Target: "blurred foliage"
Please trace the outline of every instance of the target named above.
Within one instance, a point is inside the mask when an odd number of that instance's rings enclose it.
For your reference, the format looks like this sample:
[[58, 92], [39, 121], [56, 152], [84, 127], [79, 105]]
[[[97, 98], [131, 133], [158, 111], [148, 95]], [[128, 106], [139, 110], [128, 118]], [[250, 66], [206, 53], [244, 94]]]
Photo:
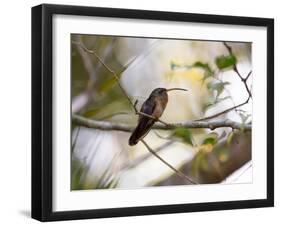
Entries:
[[203, 63], [199, 61], [196, 62], [191, 66], [204, 69], [205, 71], [204, 75], [203, 80], [204, 81], [208, 78], [213, 76], [214, 75], [214, 71], [213, 71], [208, 63]]
[[180, 138], [181, 142], [183, 142], [187, 144], [189, 144], [193, 146], [193, 141], [192, 134], [190, 130], [190, 129], [179, 127], [181, 128], [176, 128], [173, 133], [171, 137]]
[[[203, 84], [205, 81], [210, 94], [209, 101], [204, 104], [203, 107], [203, 112], [207, 111], [210, 107], [214, 107], [217, 104], [221, 102], [230, 98], [230, 96], [225, 96], [221, 98], [220, 99], [220, 95], [224, 92], [226, 86], [231, 84], [228, 82], [224, 82], [217, 78], [216, 77], [215, 70], [211, 68], [210, 64], [205, 62], [197, 61], [191, 65], [184, 64], [179, 62], [171, 61], [170, 64], [172, 70], [179, 69], [177, 68], [182, 68], [187, 70], [191, 70], [193, 68], [199, 68], [203, 70], [204, 70], [204, 75], [202, 79]], [[215, 58], [215, 65], [216, 65], [218, 69], [231, 70], [233, 66], [237, 63], [237, 61], [236, 57], [232, 54], [233, 55], [223, 56], [219, 56]]]
[[208, 144], [215, 145], [217, 143], [218, 139], [219, 138], [217, 133], [213, 132], [212, 132], [208, 134], [204, 137], [204, 139], [202, 143], [204, 145]]
[[198, 151], [193, 160], [191, 166], [192, 175], [202, 179], [208, 183], [216, 183], [222, 180], [230, 174], [232, 173], [234, 168], [240, 167], [244, 164], [251, 159], [251, 133], [249, 132], [245, 133], [241, 132], [231, 132], [227, 140], [223, 141], [218, 145], [212, 141], [206, 144], [202, 144], [198, 149]]
[[214, 71], [213, 71], [208, 63], [204, 63], [200, 61], [197, 61], [191, 65], [182, 64], [179, 62], [171, 61], [170, 64], [171, 70], [174, 70], [180, 68], [184, 68], [188, 70], [190, 70], [192, 68], [200, 68], [204, 70], [205, 71], [203, 79], [203, 81], [208, 78], [214, 75]]
[[[92, 95], [88, 104], [84, 107], [80, 113], [84, 116], [89, 118], [96, 117], [103, 117], [109, 112], [116, 111], [116, 112], [130, 109], [129, 103], [125, 100], [122, 92], [117, 84], [115, 79], [109, 71], [103, 67], [94, 55], [88, 54], [88, 55], [94, 66], [94, 70], [92, 75], [86, 70], [83, 60], [77, 50], [76, 45], [72, 45], [72, 65], [71, 63], [72, 71], [72, 97], [75, 97], [84, 91], [91, 81], [90, 77], [88, 76], [94, 76], [95, 81], [94, 86], [90, 89], [95, 91]], [[105, 63], [110, 63], [110, 67], [117, 73], [127, 68], [121, 64], [114, 53], [114, 49], [116, 38], [109, 36], [98, 36], [84, 35], [82, 36], [82, 41], [87, 48], [93, 50], [104, 59]], [[78, 35], [72, 35], [72, 40], [76, 40]]]
[[[246, 163], [252, 159], [251, 150], [251, 132], [241, 132], [237, 131], [235, 132], [230, 132], [227, 138], [215, 144], [210, 143], [202, 144], [197, 147], [197, 152], [191, 162], [188, 162], [181, 167], [181, 172], [185, 173], [186, 175], [190, 176], [200, 183], [206, 184], [222, 182], [224, 179]], [[157, 182], [157, 186], [164, 186], [172, 184], [175, 185], [181, 185], [182, 181], [175, 175], [173, 175], [164, 180], [158, 183]]]
[[87, 174], [88, 168], [85, 164], [82, 163], [78, 160], [72, 160], [71, 171], [71, 190], [78, 190], [99, 189], [112, 189], [117, 187], [118, 183], [118, 178], [109, 177], [108, 174], [110, 171], [109, 169], [105, 170], [103, 174], [98, 178], [96, 178], [89, 180], [86, 179], [85, 176]]
[[[224, 130], [220, 135], [216, 132], [208, 132], [203, 129], [196, 129], [178, 128], [170, 132], [168, 139], [185, 144], [194, 149], [195, 154], [191, 162], [186, 163], [180, 167], [185, 174], [193, 177], [201, 183], [215, 183], [220, 182], [235, 170], [251, 159], [251, 133], [242, 131], [242, 132], [228, 130]], [[121, 112], [125, 115], [126, 113], [131, 111], [131, 107], [117, 84], [115, 79], [109, 71], [102, 66], [95, 56], [90, 54], [88, 56], [93, 64], [94, 68], [93, 74], [89, 74], [85, 67], [85, 63], [75, 45], [72, 45], [71, 50], [72, 55], [71, 62], [71, 74], [72, 78], [71, 93], [72, 99], [85, 92], [85, 87], [89, 87], [91, 76], [94, 76], [95, 80], [90, 90], [94, 90], [94, 92], [89, 92], [90, 97], [88, 102], [78, 113], [88, 118], [114, 120], [111, 116]], [[172, 60], [166, 66], [170, 66], [171, 72], [180, 71], [177, 75], [184, 75], [191, 70], [200, 71], [199, 87], [202, 79], [202, 86], [206, 87], [208, 97], [200, 107], [204, 113], [211, 108], [231, 97], [224, 92], [231, 84], [218, 78], [217, 71], [232, 70], [234, 65], [238, 63], [239, 57], [235, 54], [222, 55], [218, 53], [209, 60], [198, 57], [194, 61], [187, 63], [182, 60]], [[118, 173], [112, 172], [111, 165], [103, 171], [101, 175], [88, 178], [89, 167], [82, 161], [77, 159], [72, 156], [71, 171], [71, 190], [92, 189], [105, 189], [118, 187], [119, 180]], [[126, 60], [121, 61], [118, 55], [118, 51], [122, 50], [122, 45], [116, 44], [124, 38], [121, 37], [82, 35], [81, 40], [88, 49], [92, 49], [118, 74], [126, 69], [131, 64], [125, 64]], [[154, 183], [157, 185], [173, 185], [185, 183], [174, 174], [168, 178], [160, 179], [163, 181]], [[240, 111], [239, 114], [243, 127], [250, 122], [251, 116], [249, 113]], [[131, 117], [119, 117], [118, 121], [131, 122]], [[250, 52], [252, 46], [246, 45], [245, 49]], [[78, 35], [72, 35], [72, 40], [76, 40]], [[75, 146], [76, 140], [74, 138], [72, 152]], [[73, 131], [77, 125], [72, 125]]]
[[[187, 163], [181, 170], [191, 176], [195, 178], [202, 183], [216, 183], [221, 181], [235, 170], [240, 167], [248, 161], [251, 160], [251, 132], [243, 132], [243, 127], [247, 124], [251, 115], [245, 112], [240, 112], [239, 114], [242, 124], [242, 128], [241, 132], [229, 132], [228, 134], [224, 131], [220, 136], [214, 132], [205, 135], [202, 140], [201, 144], [196, 146], [197, 152], [191, 163]], [[205, 74], [202, 80], [207, 83], [207, 87], [210, 94], [209, 102], [205, 103], [202, 109], [205, 111], [209, 108], [214, 106], [222, 101], [232, 98], [229, 96], [220, 97], [226, 86], [231, 84], [228, 82], [224, 82], [216, 78], [213, 70], [208, 63], [198, 61], [191, 66], [182, 64], [182, 65], [173, 63], [173, 69], [183, 67], [189, 70], [194, 67], [204, 68]], [[231, 54], [226, 56], [221, 55], [215, 58], [215, 65], [220, 70], [232, 70], [234, 65], [237, 63], [237, 59], [235, 55]], [[157, 184], [157, 185], [180, 184], [178, 177], [174, 175], [164, 181]], [[185, 133], [183, 131], [179, 132], [180, 137], [187, 137], [189, 142], [193, 132]], [[209, 78], [215, 78], [213, 80]]]
[[250, 114], [244, 113], [239, 113], [239, 115], [241, 119], [242, 126], [241, 131], [244, 131], [245, 126], [249, 120], [251, 116]]
[[201, 144], [197, 148], [197, 153], [192, 162], [192, 166], [191, 167], [192, 171], [191, 171], [193, 176], [195, 176], [197, 172], [198, 172], [201, 170], [207, 171], [209, 168], [209, 164], [206, 157], [208, 154], [212, 152], [214, 147], [218, 141], [218, 134], [214, 132], [212, 132], [210, 133], [205, 135]]
[[217, 82], [211, 83], [211, 82], [207, 84], [207, 88], [213, 93], [214, 96], [215, 94], [215, 99], [219, 99], [218, 98], [222, 93], [225, 87], [225, 86], [231, 84], [228, 82]]

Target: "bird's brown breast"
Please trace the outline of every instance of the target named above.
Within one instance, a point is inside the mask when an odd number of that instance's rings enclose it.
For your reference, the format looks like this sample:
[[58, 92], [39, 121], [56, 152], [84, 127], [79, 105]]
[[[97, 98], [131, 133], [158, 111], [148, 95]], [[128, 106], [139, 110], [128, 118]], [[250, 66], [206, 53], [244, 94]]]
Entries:
[[168, 98], [164, 97], [160, 98], [158, 98], [154, 101], [156, 101], [156, 106], [154, 111], [153, 114], [154, 117], [159, 118], [161, 117], [165, 109], [167, 104]]

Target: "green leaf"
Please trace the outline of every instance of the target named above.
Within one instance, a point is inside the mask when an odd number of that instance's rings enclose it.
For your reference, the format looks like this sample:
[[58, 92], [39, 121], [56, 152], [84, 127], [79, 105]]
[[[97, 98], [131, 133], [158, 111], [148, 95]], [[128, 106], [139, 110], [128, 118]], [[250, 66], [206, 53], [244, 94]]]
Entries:
[[203, 81], [209, 77], [213, 76], [214, 72], [213, 71], [210, 67], [208, 63], [203, 63], [199, 61], [196, 62], [191, 66], [196, 67], [197, 67], [201, 68], [205, 70], [205, 72], [204, 76]]
[[234, 66], [237, 62], [237, 60], [235, 56], [231, 54], [232, 55], [225, 56], [221, 56], [217, 57], [215, 62], [217, 66], [219, 69], [223, 69], [228, 68]]
[[218, 134], [214, 132], [210, 132], [212, 133], [207, 134], [204, 139], [202, 143], [203, 144], [210, 144], [215, 145], [217, 142], [218, 138]]
[[215, 142], [217, 142], [215, 138], [211, 137], [207, 138], [206, 138], [203, 143], [204, 144], [212, 144], [213, 145], [217, 143]]
[[190, 130], [185, 128], [176, 128], [174, 131], [173, 136], [179, 138], [184, 142], [193, 146], [193, 141], [192, 134]]
[[207, 86], [208, 89], [213, 92], [215, 91], [217, 92], [216, 95], [216, 100], [223, 91], [225, 86], [231, 84], [228, 82], [217, 82], [215, 83], [208, 83]]

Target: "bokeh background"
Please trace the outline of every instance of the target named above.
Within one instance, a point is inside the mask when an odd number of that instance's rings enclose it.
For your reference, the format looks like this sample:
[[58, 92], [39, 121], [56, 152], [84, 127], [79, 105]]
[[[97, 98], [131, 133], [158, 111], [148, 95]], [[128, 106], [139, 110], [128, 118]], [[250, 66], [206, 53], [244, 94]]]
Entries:
[[[138, 100], [138, 109], [153, 89], [160, 87], [170, 88], [175, 87], [187, 88], [189, 92], [169, 92], [169, 101], [161, 120], [170, 123], [175, 123], [202, 118], [224, 110], [244, 102], [249, 97], [242, 81], [232, 68], [235, 63], [241, 75], [246, 77], [251, 69], [251, 43], [227, 42], [234, 52], [231, 56], [223, 42], [213, 41], [185, 40], [175, 40], [74, 34], [71, 37], [72, 113], [91, 119], [136, 125], [137, 117], [134, 113], [131, 106], [118, 85], [114, 77], [101, 63], [94, 54], [89, 54], [85, 49], [92, 50], [104, 61], [109, 68], [119, 75], [120, 82], [132, 100]], [[73, 122], [72, 127], [71, 190], [117, 188], [136, 188], [150, 186], [186, 185], [188, 182], [179, 177], [169, 168], [150, 153], [142, 143], [132, 147], [127, 144], [130, 133], [118, 131], [106, 131], [83, 127]], [[226, 127], [213, 130], [207, 129], [179, 129], [171, 131], [153, 130], [145, 137], [145, 141], [164, 159], [182, 172], [201, 184], [212, 183], [252, 183], [251, 142], [251, 131], [235, 130]], [[212, 120], [219, 120], [230, 119], [245, 125], [251, 123], [252, 103], [251, 99], [247, 104]], [[252, 74], [247, 81], [248, 87], [252, 85]]]

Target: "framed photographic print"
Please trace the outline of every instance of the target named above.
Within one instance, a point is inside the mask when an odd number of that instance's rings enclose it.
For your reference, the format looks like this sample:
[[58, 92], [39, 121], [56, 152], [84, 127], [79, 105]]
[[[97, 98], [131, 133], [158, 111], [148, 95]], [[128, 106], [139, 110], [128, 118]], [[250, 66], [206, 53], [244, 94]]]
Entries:
[[274, 206], [273, 161], [274, 149], [274, 23], [273, 19], [152, 11], [43, 4], [32, 8], [32, 217], [41, 221], [47, 221], [124, 216], [263, 207]]

